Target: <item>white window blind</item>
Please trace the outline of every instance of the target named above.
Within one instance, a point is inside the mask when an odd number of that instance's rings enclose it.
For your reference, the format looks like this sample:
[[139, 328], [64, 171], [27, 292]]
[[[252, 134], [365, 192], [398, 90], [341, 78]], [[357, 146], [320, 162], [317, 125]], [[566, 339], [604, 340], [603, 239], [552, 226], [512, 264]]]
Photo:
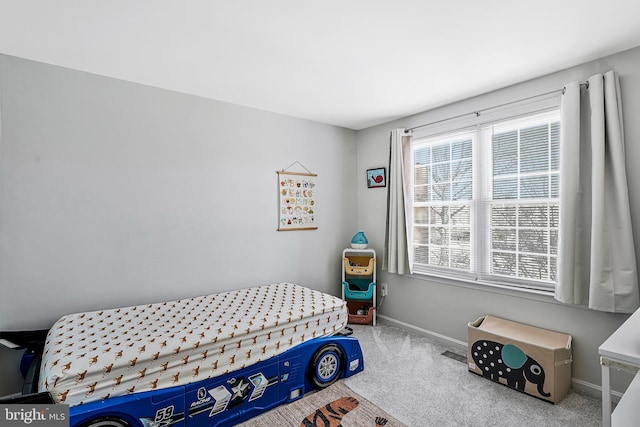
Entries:
[[473, 188], [473, 148], [475, 137], [475, 132], [462, 132], [424, 141], [414, 145], [414, 240], [414, 263], [424, 266], [444, 267], [466, 271], [470, 271], [472, 259], [472, 243], [471, 239]]

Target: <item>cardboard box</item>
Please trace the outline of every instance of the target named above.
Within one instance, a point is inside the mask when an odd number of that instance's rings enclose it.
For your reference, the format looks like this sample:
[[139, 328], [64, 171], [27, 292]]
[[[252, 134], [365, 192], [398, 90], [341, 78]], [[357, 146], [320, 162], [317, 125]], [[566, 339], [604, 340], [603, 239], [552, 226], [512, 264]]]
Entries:
[[572, 361], [571, 336], [564, 334], [490, 316], [484, 316], [468, 324], [468, 369], [472, 372], [520, 391], [557, 404], [568, 392], [571, 385], [571, 365]]

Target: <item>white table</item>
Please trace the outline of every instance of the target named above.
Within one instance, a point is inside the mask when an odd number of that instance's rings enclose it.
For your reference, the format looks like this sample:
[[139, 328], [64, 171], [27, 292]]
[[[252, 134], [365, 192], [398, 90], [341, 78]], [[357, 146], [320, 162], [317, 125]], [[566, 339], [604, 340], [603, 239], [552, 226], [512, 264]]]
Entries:
[[613, 412], [611, 413], [610, 367], [636, 372], [640, 369], [640, 310], [636, 310], [599, 348], [599, 352], [602, 374], [602, 393], [603, 427], [609, 427], [613, 425], [617, 427], [626, 426], [637, 426], [640, 419], [640, 374], [637, 374]]

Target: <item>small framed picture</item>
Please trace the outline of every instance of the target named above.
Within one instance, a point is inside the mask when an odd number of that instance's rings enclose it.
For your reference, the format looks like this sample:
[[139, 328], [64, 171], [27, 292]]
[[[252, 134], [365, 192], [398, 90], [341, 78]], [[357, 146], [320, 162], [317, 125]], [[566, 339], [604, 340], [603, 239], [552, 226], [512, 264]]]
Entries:
[[368, 188], [386, 187], [386, 168], [382, 167], [371, 169], [367, 169], [367, 184]]

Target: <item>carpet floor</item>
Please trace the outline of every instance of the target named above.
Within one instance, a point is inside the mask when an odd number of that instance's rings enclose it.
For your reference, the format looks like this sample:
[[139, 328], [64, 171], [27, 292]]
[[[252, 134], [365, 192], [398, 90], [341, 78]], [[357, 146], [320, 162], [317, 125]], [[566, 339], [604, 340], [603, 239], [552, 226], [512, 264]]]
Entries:
[[350, 325], [361, 344], [365, 361], [365, 371], [343, 381], [349, 388], [402, 422], [411, 427], [442, 426], [500, 427], [505, 426], [584, 427], [601, 425], [601, 400], [592, 396], [573, 391], [555, 405], [495, 383], [468, 371], [466, 363], [466, 354], [423, 336], [384, 324], [373, 326]]

